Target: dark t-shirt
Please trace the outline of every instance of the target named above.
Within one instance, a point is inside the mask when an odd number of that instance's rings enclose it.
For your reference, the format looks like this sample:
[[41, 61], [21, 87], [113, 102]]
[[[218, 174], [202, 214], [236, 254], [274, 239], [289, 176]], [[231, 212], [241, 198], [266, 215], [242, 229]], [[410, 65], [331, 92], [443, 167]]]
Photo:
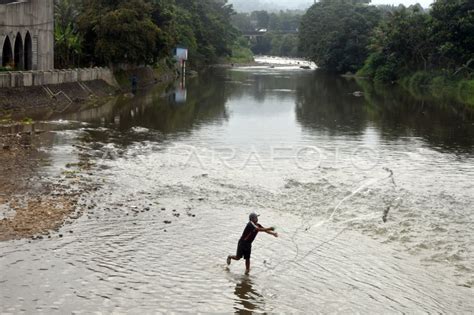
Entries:
[[240, 239], [241, 242], [244, 242], [248, 244], [251, 244], [254, 240], [258, 233], [258, 231], [256, 227], [263, 227], [259, 224], [257, 222], [256, 224], [250, 221], [245, 228], [242, 235]]

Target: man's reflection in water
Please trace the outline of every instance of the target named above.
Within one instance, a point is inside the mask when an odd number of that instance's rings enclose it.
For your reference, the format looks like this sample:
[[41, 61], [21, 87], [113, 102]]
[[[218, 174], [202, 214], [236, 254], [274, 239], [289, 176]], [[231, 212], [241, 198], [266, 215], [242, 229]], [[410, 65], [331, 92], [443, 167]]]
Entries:
[[236, 295], [236, 299], [237, 303], [235, 307], [236, 314], [250, 314], [254, 311], [257, 311], [258, 313], [263, 312], [264, 308], [264, 299], [262, 295], [256, 291], [253, 287], [253, 282], [249, 276], [244, 276], [236, 285], [234, 293]]

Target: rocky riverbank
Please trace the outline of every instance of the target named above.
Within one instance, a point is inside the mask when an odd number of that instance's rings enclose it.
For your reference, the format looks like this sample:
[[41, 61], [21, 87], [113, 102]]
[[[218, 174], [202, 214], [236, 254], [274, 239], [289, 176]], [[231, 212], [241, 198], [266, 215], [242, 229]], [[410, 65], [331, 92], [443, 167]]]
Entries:
[[[0, 241], [24, 238], [50, 238], [54, 236], [54, 231], [58, 231], [60, 227], [70, 219], [80, 216], [83, 210], [87, 208], [87, 202], [82, 202], [81, 197], [87, 192], [97, 188], [88, 182], [87, 173], [94, 166], [87, 162], [87, 158], [78, 151], [79, 163], [64, 165], [66, 170], [57, 172], [56, 176], [44, 176], [44, 169], [50, 167], [47, 151], [42, 149], [52, 145], [53, 138], [50, 131], [35, 130], [16, 132], [8, 132], [9, 128], [3, 127], [0, 136], [0, 187]], [[18, 130], [19, 126], [11, 126], [10, 131]], [[62, 237], [59, 233], [57, 236]]]
[[129, 71], [121, 73], [123, 84], [119, 89], [110, 86], [104, 80], [37, 87], [0, 89], [0, 174], [0, 241], [24, 238], [41, 238], [59, 236], [59, 228], [92, 207], [92, 200], [82, 199], [89, 192], [98, 188], [87, 179], [92, 174], [94, 167], [80, 147], [76, 147], [73, 152], [67, 154], [68, 163], [51, 166], [50, 150], [53, 148], [55, 128], [50, 124], [40, 122], [50, 120], [63, 119], [82, 120], [74, 117], [92, 111], [107, 111], [109, 104], [115, 104], [119, 95], [128, 92], [127, 78], [133, 74], [139, 77], [140, 89], [156, 84], [165, 84], [176, 78], [172, 72], [158, 72], [149, 68]]

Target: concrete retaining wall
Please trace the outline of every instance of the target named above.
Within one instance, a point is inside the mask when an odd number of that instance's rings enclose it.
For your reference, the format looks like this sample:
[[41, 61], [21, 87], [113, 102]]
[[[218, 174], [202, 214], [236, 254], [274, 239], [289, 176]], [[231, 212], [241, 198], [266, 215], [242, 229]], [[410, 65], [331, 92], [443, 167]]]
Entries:
[[38, 71], [26, 71], [4, 72], [0, 72], [0, 88], [7, 88], [24, 87], [61, 84], [65, 83], [80, 82], [84, 82], [98, 80], [103, 80], [113, 87], [119, 87], [111, 70], [107, 68], [95, 68], [70, 69], [64, 70]]

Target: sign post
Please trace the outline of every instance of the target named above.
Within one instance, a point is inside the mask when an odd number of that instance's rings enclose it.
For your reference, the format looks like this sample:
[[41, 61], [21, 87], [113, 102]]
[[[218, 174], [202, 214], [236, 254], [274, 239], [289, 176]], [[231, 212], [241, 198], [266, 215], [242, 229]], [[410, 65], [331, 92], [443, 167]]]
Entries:
[[175, 57], [178, 62], [181, 72], [181, 76], [183, 77], [185, 76], [186, 66], [186, 62], [188, 59], [188, 49], [183, 47], [178, 46], [175, 50]]

